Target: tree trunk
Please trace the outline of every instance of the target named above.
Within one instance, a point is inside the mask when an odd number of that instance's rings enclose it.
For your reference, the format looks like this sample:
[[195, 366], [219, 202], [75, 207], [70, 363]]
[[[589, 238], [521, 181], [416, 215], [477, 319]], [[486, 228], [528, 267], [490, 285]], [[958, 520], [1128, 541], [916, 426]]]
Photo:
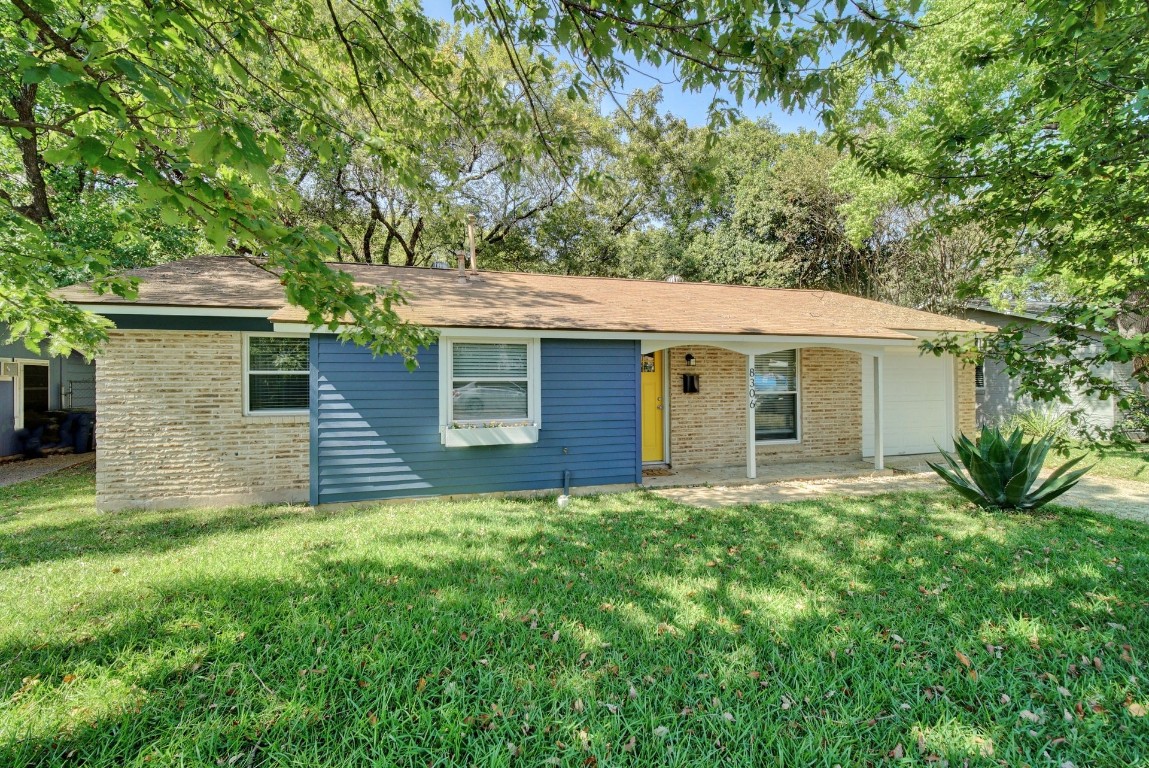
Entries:
[[363, 236], [362, 247], [363, 257], [366, 264], [374, 264], [371, 247], [371, 241], [377, 225], [376, 215], [372, 215], [369, 219], [365, 232]]
[[[30, 189], [31, 201], [28, 205], [19, 206], [16, 210], [38, 224], [43, 224], [53, 219], [46, 186], [42, 173], [41, 160], [38, 147], [38, 136], [36, 128], [28, 128], [29, 136], [25, 137], [12, 133], [13, 138], [20, 151], [25, 177]], [[35, 110], [37, 90], [37, 84], [29, 84], [21, 87], [10, 101], [20, 121], [29, 124], [34, 124], [36, 120]]]

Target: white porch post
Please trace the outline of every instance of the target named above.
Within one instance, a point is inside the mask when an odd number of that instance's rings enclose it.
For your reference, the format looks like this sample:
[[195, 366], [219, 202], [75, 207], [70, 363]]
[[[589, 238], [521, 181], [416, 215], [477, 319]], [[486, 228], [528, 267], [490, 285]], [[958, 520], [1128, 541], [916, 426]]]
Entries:
[[883, 358], [879, 353], [873, 357], [874, 435], [874, 470], [884, 470], [883, 415]]
[[756, 456], [755, 414], [756, 398], [754, 383], [754, 358], [752, 354], [747, 354], [747, 387], [746, 443], [747, 457], [747, 479], [757, 479]]

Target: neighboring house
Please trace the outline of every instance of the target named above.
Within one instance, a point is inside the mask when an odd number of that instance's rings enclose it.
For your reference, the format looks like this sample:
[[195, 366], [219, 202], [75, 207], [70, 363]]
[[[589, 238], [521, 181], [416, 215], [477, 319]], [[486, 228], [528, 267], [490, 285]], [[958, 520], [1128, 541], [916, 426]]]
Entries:
[[[976, 394], [978, 425], [999, 425], [1015, 414], [1035, 408], [1035, 403], [1030, 398], [1019, 395], [1019, 380], [1008, 375], [1003, 361], [989, 359], [976, 367]], [[1050, 322], [1043, 317], [1050, 309], [1049, 304], [1036, 302], [1028, 304], [1024, 310], [1015, 312], [995, 309], [981, 302], [969, 306], [960, 313], [961, 317], [972, 321], [1002, 327], [1018, 324], [1024, 328], [1025, 343], [1039, 343], [1051, 337]], [[1122, 416], [1114, 398], [1101, 399], [1070, 385], [1065, 389], [1070, 401], [1043, 403], [1036, 406], [1060, 414], [1076, 411], [1080, 412], [1085, 426], [1108, 430], [1119, 424]], [[1132, 377], [1132, 365], [1110, 363], [1098, 371], [1110, 380], [1129, 381]], [[1099, 335], [1092, 334], [1095, 340], [1087, 352], [1096, 353], [1104, 350]]]
[[5, 343], [9, 336], [9, 329], [0, 323], [0, 457], [15, 453], [18, 449], [15, 432], [26, 427], [35, 427], [43, 421], [49, 411], [68, 410], [92, 411], [95, 407], [95, 366], [76, 353], [66, 357], [49, 355], [44, 345], [39, 352], [31, 352], [20, 341]]
[[940, 331], [992, 331], [978, 324], [828, 292], [495, 272], [464, 279], [454, 270], [340, 264], [362, 284], [400, 285], [410, 299], [400, 314], [439, 332], [438, 342], [419, 353], [414, 373], [398, 357], [380, 357], [307, 324], [305, 313], [286, 304], [278, 279], [241, 258], [204, 257], [132, 272], [142, 280], [134, 303], [77, 287], [64, 290], [65, 297], [116, 322], [97, 367], [98, 437], [97, 502], [100, 508], [304, 501], [314, 504], [489, 492], [632, 487], [642, 482], [644, 463], [681, 467], [736, 466], [755, 478], [759, 466], [773, 463], [870, 457], [881, 468], [885, 455], [931, 452], [960, 429], [973, 429], [974, 371], [949, 357], [919, 356], [918, 341]]

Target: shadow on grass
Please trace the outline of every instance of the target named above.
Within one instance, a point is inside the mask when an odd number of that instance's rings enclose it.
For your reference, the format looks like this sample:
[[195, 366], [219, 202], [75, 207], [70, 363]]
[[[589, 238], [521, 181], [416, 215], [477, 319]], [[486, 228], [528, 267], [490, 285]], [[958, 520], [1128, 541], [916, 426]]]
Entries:
[[[76, 607], [45, 635], [1, 646], [0, 765], [182, 763], [229, 765], [473, 764], [609, 764], [856, 765], [882, 762], [898, 746], [922, 759], [934, 754], [975, 765], [1038, 763], [1138, 764], [1149, 752], [1120, 706], [1137, 668], [1120, 657], [1120, 644], [1149, 645], [1146, 534], [1080, 513], [1005, 519], [971, 512], [936, 493], [706, 511], [635, 494], [578, 500], [565, 514], [544, 503], [512, 502], [434, 506], [441, 519], [408, 521], [400, 507], [359, 520], [370, 533], [338, 537], [329, 525], [285, 576], [255, 553], [243, 574], [182, 573], [143, 591]], [[174, 513], [143, 527], [126, 518], [114, 523], [136, 540], [118, 552], [160, 553], [205, 531]], [[268, 511], [250, 526], [227, 514], [207, 529], [251, 534], [284, 522], [284, 514]], [[1022, 709], [1039, 713], [1040, 723], [1018, 720]], [[1079, 658], [1103, 658], [1100, 672]], [[967, 653], [976, 677], [954, 655]], [[1104, 715], [1087, 709], [1090, 701], [1103, 702]]]

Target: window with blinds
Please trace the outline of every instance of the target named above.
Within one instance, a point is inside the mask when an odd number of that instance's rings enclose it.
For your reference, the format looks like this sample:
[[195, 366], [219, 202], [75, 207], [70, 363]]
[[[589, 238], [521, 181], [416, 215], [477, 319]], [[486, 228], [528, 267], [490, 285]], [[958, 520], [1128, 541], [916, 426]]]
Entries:
[[306, 411], [309, 406], [309, 339], [304, 337], [260, 336], [247, 336], [246, 340], [247, 346], [247, 410], [251, 413]]
[[983, 362], [978, 362], [975, 367], [975, 387], [980, 390], [985, 388], [985, 371]]
[[454, 342], [451, 351], [451, 421], [460, 423], [523, 422], [530, 418], [528, 394], [529, 384], [528, 344]]
[[798, 397], [799, 377], [796, 349], [787, 351], [754, 356], [755, 417], [755, 439], [760, 442], [798, 440]]

